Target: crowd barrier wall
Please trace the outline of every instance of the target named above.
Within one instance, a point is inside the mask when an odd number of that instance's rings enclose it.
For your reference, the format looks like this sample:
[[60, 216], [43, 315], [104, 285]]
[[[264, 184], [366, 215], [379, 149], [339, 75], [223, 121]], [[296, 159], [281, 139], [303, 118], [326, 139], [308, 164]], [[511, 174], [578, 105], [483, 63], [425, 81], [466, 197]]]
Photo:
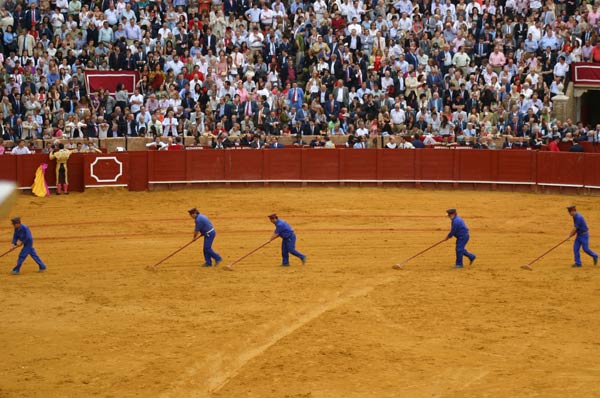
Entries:
[[[68, 164], [71, 191], [81, 191], [95, 187], [126, 187], [133, 192], [164, 187], [216, 184], [228, 185], [237, 184], [372, 184], [376, 185], [391, 184], [411, 186], [449, 186], [457, 188], [487, 189], [534, 190], [545, 191], [595, 189], [600, 188], [600, 154], [514, 150], [448, 150], [318, 149], [291, 148], [275, 150], [210, 150], [121, 152], [104, 154], [72, 154]], [[0, 156], [0, 179], [14, 181], [22, 189], [27, 189], [32, 185], [37, 167], [44, 162], [50, 165], [45, 177], [50, 188], [55, 185], [55, 162], [49, 160], [47, 154]]]

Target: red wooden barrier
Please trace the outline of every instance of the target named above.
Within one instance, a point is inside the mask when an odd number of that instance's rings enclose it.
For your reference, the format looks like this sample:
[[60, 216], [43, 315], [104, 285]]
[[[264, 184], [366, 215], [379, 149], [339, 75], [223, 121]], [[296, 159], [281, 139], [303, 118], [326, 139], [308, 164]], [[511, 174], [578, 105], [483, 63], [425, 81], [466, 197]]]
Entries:
[[188, 180], [195, 181], [205, 181], [226, 180], [225, 168], [226, 158], [224, 150], [198, 150], [194, 151], [185, 151], [185, 153], [187, 164]]
[[542, 185], [583, 186], [584, 182], [584, 175], [583, 171], [584, 165], [584, 154], [580, 153], [543, 152], [539, 152], [537, 156], [538, 163], [537, 166], [537, 184]]
[[415, 160], [418, 150], [380, 150], [378, 153], [378, 179], [386, 181], [396, 181], [401, 182], [403, 181], [412, 182], [416, 180], [415, 171]]
[[340, 151], [344, 151], [345, 149], [308, 149], [302, 151], [302, 176], [303, 180], [318, 180], [322, 181], [331, 180], [335, 181], [340, 179], [339, 155]]
[[469, 150], [462, 150], [458, 151], [455, 151], [455, 164], [456, 168], [455, 181], [468, 181], [484, 183], [489, 183], [497, 181], [497, 161], [496, 150], [489, 154], [483, 151]]
[[[85, 187], [111, 185], [127, 186], [131, 190], [145, 190], [159, 184], [183, 184], [221, 182], [328, 182], [337, 183], [363, 181], [382, 183], [390, 182], [413, 183], [492, 184], [529, 185], [600, 188], [600, 154], [584, 153], [557, 153], [522, 150], [468, 151], [433, 149], [428, 150], [346, 149], [303, 149], [293, 150], [211, 150], [159, 152], [151, 151], [104, 154], [73, 154], [69, 161], [70, 190], [83, 191]], [[50, 162], [47, 154], [15, 156], [9, 155], [0, 156], [0, 178], [17, 182], [19, 187], [28, 188], [32, 185], [36, 169], [43, 162], [50, 164], [46, 176], [49, 186], [55, 185], [55, 162]]]
[[0, 158], [0, 180], [10, 181], [17, 182], [18, 178], [17, 160], [17, 156], [13, 155], [2, 155]]
[[302, 150], [281, 150], [275, 149], [273, 150], [264, 151], [264, 161], [263, 168], [268, 180], [284, 180], [288, 181], [293, 180], [302, 180]]
[[343, 149], [339, 151], [340, 157], [340, 179], [345, 180], [354, 180], [377, 181], [377, 149], [344, 150]]
[[584, 184], [589, 187], [600, 188], [600, 154], [586, 154], [584, 158], [584, 164], [582, 170], [584, 174]]
[[84, 161], [84, 179], [85, 187], [128, 186], [129, 180], [129, 154], [125, 152], [113, 152], [115, 153], [98, 155], [94, 154], [82, 154]]
[[148, 151], [148, 176], [149, 182], [186, 182], [186, 156], [187, 152], [181, 151]]
[[496, 181], [500, 183], [522, 183], [535, 184], [536, 178], [537, 163], [536, 161], [538, 152], [534, 151], [522, 151], [501, 150], [497, 151], [494, 151], [498, 157], [496, 169]]
[[416, 173], [416, 179], [419, 180], [428, 182], [433, 181], [446, 182], [450, 182], [454, 181], [454, 156], [458, 152], [454, 150], [432, 149], [430, 150], [418, 150], [416, 153], [415, 165]]
[[147, 151], [140, 151], [136, 152], [128, 152], [129, 158], [129, 174], [128, 189], [131, 191], [144, 191], [148, 189], [148, 160]]
[[261, 150], [223, 150], [228, 168], [228, 175], [226, 175], [226, 180], [264, 180], [269, 178], [263, 175], [263, 154], [267, 151]]

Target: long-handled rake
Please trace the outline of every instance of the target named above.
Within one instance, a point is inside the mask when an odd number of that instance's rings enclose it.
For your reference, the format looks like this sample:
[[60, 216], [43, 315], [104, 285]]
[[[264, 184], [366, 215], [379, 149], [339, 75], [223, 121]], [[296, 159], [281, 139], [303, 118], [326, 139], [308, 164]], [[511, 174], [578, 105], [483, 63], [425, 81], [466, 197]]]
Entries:
[[272, 242], [272, 240], [270, 240], [262, 244], [248, 253], [239, 258], [230, 264], [222, 268], [225, 270], [232, 271], [233, 271], [233, 265], [234, 265], [257, 251]]
[[396, 269], [401, 269], [404, 264], [405, 264], [409, 261], [421, 255], [439, 245], [447, 240], [448, 239], [444, 239], [430, 246], [416, 254], [396, 264], [391, 268]]
[[156, 270], [156, 267], [173, 256], [181, 251], [196, 241], [198, 239], [194, 239], [192, 240], [170, 254], [155, 264], [154, 265], [150, 265], [145, 268], [148, 270]]
[[569, 236], [548, 250], [538, 257], [533, 260], [527, 264], [521, 266], [522, 269], [529, 270], [529, 271], [533, 270], [532, 266], [533, 264], [541, 259], [549, 253], [557, 248], [569, 240], [570, 240], [571, 237]]

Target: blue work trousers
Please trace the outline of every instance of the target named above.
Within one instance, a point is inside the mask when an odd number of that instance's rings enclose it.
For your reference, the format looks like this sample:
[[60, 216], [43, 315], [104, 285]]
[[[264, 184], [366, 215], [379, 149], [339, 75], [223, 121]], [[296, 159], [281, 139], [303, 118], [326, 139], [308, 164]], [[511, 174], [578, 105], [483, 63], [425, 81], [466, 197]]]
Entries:
[[282, 244], [281, 248], [282, 252], [282, 265], [289, 265], [289, 253], [301, 259], [304, 259], [304, 255], [295, 249], [296, 237], [297, 236], [293, 235], [289, 238], [282, 238]]
[[585, 253], [594, 258], [598, 255], [589, 248], [589, 233], [585, 233], [577, 236], [574, 242], [573, 247], [574, 254], [575, 264], [582, 265], [580, 255], [580, 248], [582, 248]]
[[474, 257], [474, 254], [470, 253], [466, 250], [466, 245], [471, 237], [468, 234], [463, 236], [457, 237], [456, 242], [456, 261], [455, 265], [462, 266], [463, 264], [463, 257], [468, 257], [471, 261]]
[[215, 252], [212, 248], [213, 242], [216, 236], [216, 231], [213, 230], [212, 232], [208, 232], [204, 235], [204, 239], [203, 252], [205, 260], [205, 264], [212, 265], [212, 259], [218, 262], [222, 259], [220, 255]]
[[46, 269], [46, 267], [42, 260], [40, 259], [32, 245], [25, 245], [21, 250], [18, 257], [17, 265], [13, 269], [13, 271], [19, 272], [22, 265], [28, 256], [31, 256], [34, 261], [38, 264], [40, 270]]

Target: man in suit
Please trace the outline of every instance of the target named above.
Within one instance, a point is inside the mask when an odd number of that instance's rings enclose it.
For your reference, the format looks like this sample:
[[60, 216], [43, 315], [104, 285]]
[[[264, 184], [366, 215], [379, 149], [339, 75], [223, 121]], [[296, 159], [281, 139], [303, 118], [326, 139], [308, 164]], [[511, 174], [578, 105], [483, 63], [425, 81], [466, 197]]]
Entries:
[[[265, 132], [269, 135], [280, 135], [280, 121], [276, 114], [276, 112], [272, 110], [268, 113], [270, 114], [265, 118]], [[279, 146], [282, 147], [284, 146]]]
[[242, 113], [242, 117], [248, 116], [252, 117], [256, 116], [256, 115], [258, 111], [258, 105], [255, 101], [251, 100], [248, 96], [248, 99], [242, 103], [242, 107], [241, 111]]
[[484, 38], [480, 36], [478, 43], [475, 44], [474, 49], [474, 53], [473, 58], [476, 65], [479, 66], [481, 65], [483, 59], [487, 59], [489, 56], [489, 46], [484, 42]]
[[276, 39], [275, 35], [270, 35], [268, 41], [263, 48], [263, 59], [268, 61], [266, 62], [269, 62], [274, 59], [276, 60], [278, 56], [278, 46], [275, 39]]
[[328, 69], [330, 71], [331, 75], [335, 77], [336, 81], [338, 79], [343, 79], [344, 77], [342, 64], [335, 53], [332, 53], [330, 59]]
[[314, 96], [321, 105], [325, 104], [325, 103], [329, 97], [330, 92], [325, 84], [321, 84], [319, 90], [314, 95]]
[[443, 82], [443, 76], [439, 69], [435, 64], [432, 68], [432, 72], [428, 74], [426, 80], [427, 85], [432, 89], [433, 89], [434, 85], [440, 88]]
[[109, 52], [108, 60], [109, 66], [111, 70], [120, 70], [120, 63], [122, 59], [122, 57], [120, 51], [120, 47], [115, 45], [114, 47], [113, 45], [113, 50]]
[[36, 8], [36, 2], [30, 2], [30, 8], [25, 13], [23, 22], [23, 26], [28, 30], [35, 28], [39, 24], [41, 20], [41, 16], [40, 12]]
[[353, 54], [357, 51], [361, 51], [362, 47], [361, 39], [356, 30], [357, 29], [352, 29], [351, 33], [347, 36], [345, 40], [345, 44]]
[[8, 95], [12, 108], [13, 112], [14, 110], [14, 115], [19, 116], [23, 115], [24, 114], [26, 109], [21, 100], [21, 94], [15, 91], [12, 92], [12, 93]]
[[278, 137], [272, 137], [271, 140], [271, 144], [270, 142], [269, 148], [276, 149], [280, 149], [285, 147], [286, 146], [280, 143], [279, 144]]
[[124, 57], [122, 57], [120, 65], [120, 69], [130, 71], [135, 70], [137, 65], [137, 58], [132, 55], [132, 52], [130, 48], [127, 48]]
[[225, 17], [227, 17], [231, 14], [229, 13], [235, 13], [237, 10], [236, 1], [234, 0], [225, 0], [224, 3], [224, 9], [223, 7]]
[[250, 0], [237, 0], [237, 13], [239, 14], [243, 14], [250, 9], [251, 5], [251, 4]]
[[212, 30], [209, 26], [209, 28], [207, 28], [206, 33], [203, 38], [203, 44], [204, 44], [202, 52], [204, 56], [208, 53], [208, 49], [212, 49], [212, 54], [217, 54], [216, 46], [217, 42], [217, 37], [213, 34], [212, 35]]
[[176, 49], [178, 53], [179, 54], [183, 54], [188, 48], [188, 43], [189, 41], [188, 34], [184, 33], [186, 32], [185, 28], [183, 24], [180, 24], [179, 33], [175, 35], [176, 45]]
[[240, 101], [240, 97], [239, 94], [235, 94], [233, 100], [231, 104], [230, 116], [230, 120], [234, 115], [238, 120], [243, 120], [244, 116], [244, 112], [243, 105]]
[[342, 49], [345, 45], [345, 41], [343, 37], [340, 37], [336, 42], [335, 40], [331, 47], [331, 54], [335, 54], [337, 59], [342, 59]]
[[573, 140], [573, 144], [570, 149], [569, 147], [569, 152], [584, 152], [584, 149], [582, 145], [580, 145], [578, 140], [576, 139]]
[[18, 54], [23, 55], [24, 50], [27, 50], [29, 55], [31, 55], [35, 46], [35, 39], [33, 35], [26, 29], [22, 29], [21, 32], [17, 38]]
[[418, 60], [416, 52], [416, 48], [414, 44], [411, 44], [409, 50], [406, 54], [405, 57], [405, 61], [412, 65], [414, 70], [416, 71], [418, 66]]
[[508, 135], [506, 138], [505, 142], [503, 144], [503, 149], [512, 149], [514, 146], [514, 138], [512, 135]]
[[[13, 13], [14, 23], [14, 27], [16, 28], [20, 28], [25, 27], [25, 23], [24, 23], [26, 16], [27, 11], [23, 9], [21, 4], [17, 4]], [[13, 29], [14, 32], [17, 29]]]
[[[288, 37], [284, 36], [278, 45], [278, 54], [280, 57], [283, 53], [284, 50], [288, 54], [294, 54], [298, 51], [297, 50], [295, 43], [290, 41]], [[287, 60], [282, 60], [281, 65], [287, 63]]]
[[333, 98], [335, 98], [333, 93], [330, 93], [327, 101], [324, 105], [324, 110], [325, 114], [330, 120], [336, 118], [337, 118], [338, 114], [339, 114], [340, 106], [338, 102]]
[[321, 134], [321, 130], [320, 126], [316, 124], [314, 120], [311, 119], [307, 125], [306, 123], [303, 129], [303, 134], [306, 135], [312, 136]]
[[91, 22], [91, 24], [90, 22], [86, 31], [87, 36], [86, 37], [87, 43], [89, 43], [96, 47], [98, 43], [99, 39], [99, 31], [96, 27], [95, 23]]
[[519, 16], [518, 18], [518, 22], [514, 25], [513, 30], [513, 37], [515, 38], [516, 42], [516, 47], [518, 48], [521, 42], [522, 42], [526, 39], [527, 35], [528, 27], [523, 21], [523, 17]]
[[332, 95], [336, 102], [337, 102], [342, 106], [348, 107], [349, 105], [349, 92], [348, 87], [344, 86], [344, 82], [341, 78], [337, 82], [336, 86], [333, 91]]
[[290, 106], [290, 107], [294, 107], [298, 110], [301, 109], [304, 98], [304, 92], [302, 88], [298, 87], [297, 81], [292, 82], [292, 86], [288, 91], [288, 99]]
[[443, 101], [440, 97], [438, 93], [439, 92], [434, 92], [432, 97], [428, 102], [428, 110], [431, 110], [433, 107], [438, 113], [442, 112], [443, 108]]

